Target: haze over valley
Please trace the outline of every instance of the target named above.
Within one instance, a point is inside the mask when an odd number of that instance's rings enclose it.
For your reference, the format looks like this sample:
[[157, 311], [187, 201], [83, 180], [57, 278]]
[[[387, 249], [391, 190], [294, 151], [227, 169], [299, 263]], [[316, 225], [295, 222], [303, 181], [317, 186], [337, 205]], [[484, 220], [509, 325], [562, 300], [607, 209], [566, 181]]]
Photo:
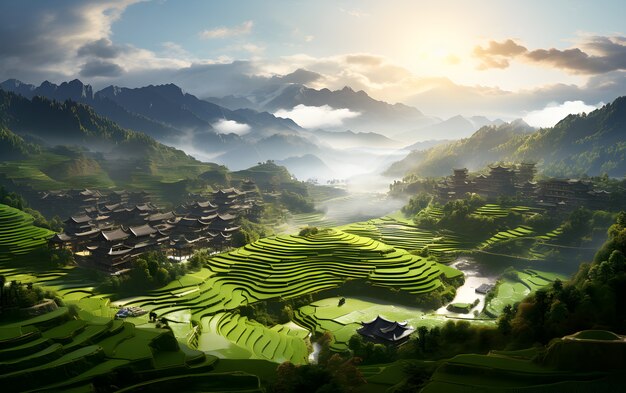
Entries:
[[115, 392], [150, 391], [259, 393], [550, 392], [626, 392], [626, 38], [624, 1], [435, 2], [350, 0], [307, 2], [279, 1], [66, 0], [60, 1], [9, 0], [0, 2], [0, 383], [7, 392]]

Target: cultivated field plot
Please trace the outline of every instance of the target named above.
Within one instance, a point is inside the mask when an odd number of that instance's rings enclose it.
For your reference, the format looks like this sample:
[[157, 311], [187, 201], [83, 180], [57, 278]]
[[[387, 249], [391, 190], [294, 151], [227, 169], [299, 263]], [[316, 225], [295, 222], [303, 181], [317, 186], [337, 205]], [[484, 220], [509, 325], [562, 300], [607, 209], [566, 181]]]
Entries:
[[[297, 323], [313, 332], [321, 334], [327, 331], [332, 333], [336, 341], [330, 346], [336, 350], [341, 351], [346, 349], [350, 337], [355, 334], [357, 329], [361, 327], [361, 322], [371, 321], [379, 315], [391, 321], [406, 322], [415, 329], [421, 326], [425, 326], [429, 328], [440, 326], [453, 319], [447, 318], [446, 316], [424, 311], [417, 308], [397, 305], [372, 299], [363, 298], [345, 297], [345, 304], [339, 305], [339, 297], [333, 297], [316, 301], [295, 311], [294, 317]], [[473, 324], [494, 326], [495, 321], [485, 320], [472, 320]]]
[[524, 238], [534, 237], [535, 232], [528, 226], [519, 226], [517, 228], [499, 232], [484, 242], [479, 246], [479, 249], [486, 249], [494, 246], [502, 242], [515, 239]]
[[466, 241], [459, 236], [450, 232], [440, 233], [418, 227], [406, 221], [402, 221], [389, 217], [385, 217], [378, 219], [373, 219], [368, 221], [348, 225], [337, 228], [349, 233], [378, 240], [393, 247], [406, 250], [420, 250], [427, 246], [430, 253], [438, 258], [441, 262], [448, 262], [454, 259], [459, 252], [472, 249], [475, 245], [473, 242]]
[[[91, 382], [95, 378], [109, 374], [118, 369], [131, 368], [148, 372], [142, 375], [148, 380], [149, 371], [168, 370], [164, 375], [172, 377], [190, 374], [204, 375], [208, 378], [216, 358], [178, 344], [170, 330], [151, 328], [140, 329], [127, 322], [111, 319], [109, 315], [97, 316], [88, 312], [81, 312], [79, 320], [72, 316], [65, 306], [40, 316], [0, 326], [0, 381], [4, 391], [24, 391], [36, 388], [48, 391], [66, 391], [71, 388], [80, 391], [92, 391]], [[97, 309], [108, 310], [107, 300], [101, 300], [98, 307], [93, 299], [89, 299], [88, 304], [78, 303], [86, 309]]]
[[511, 272], [501, 279], [499, 285], [494, 289], [496, 292], [494, 297], [486, 304], [485, 313], [490, 316], [495, 317], [499, 316], [506, 305], [512, 305], [522, 300], [531, 293], [551, 285], [556, 279], [567, 280], [565, 276], [555, 273], [540, 271], [532, 269], [526, 269], [522, 271]]
[[[572, 392], [613, 392], [624, 391], [626, 385], [623, 381], [608, 377], [610, 373], [594, 372], [583, 373], [545, 366], [533, 360], [536, 350], [531, 348], [526, 350], [514, 351], [493, 351], [486, 355], [472, 354], [463, 354], [442, 362], [421, 392], [430, 393], [493, 392], [544, 392], [549, 393]], [[572, 356], [571, 351], [568, 355], [564, 350], [562, 356]], [[601, 353], [603, 348], [597, 347], [597, 353]]]
[[10, 261], [12, 265], [37, 248], [47, 244], [47, 239], [53, 235], [53, 232], [33, 225], [33, 217], [19, 210], [0, 204], [0, 267], [4, 267]]
[[525, 206], [506, 207], [496, 204], [485, 204], [477, 209], [473, 214], [486, 216], [496, 218], [504, 218], [512, 212], [522, 214], [533, 214], [541, 210]]
[[[200, 321], [206, 338], [200, 337], [199, 342], [208, 344], [202, 349], [209, 351], [213, 349], [209, 343], [219, 341], [214, 335], [225, 337], [237, 346], [219, 345], [220, 353], [236, 352], [238, 357], [266, 359], [276, 361], [287, 359], [299, 364], [305, 359], [302, 348], [296, 342], [303, 344], [302, 332], [280, 326], [271, 329], [228, 312], [241, 306], [263, 300], [294, 297], [340, 286], [347, 279], [365, 279], [375, 286], [398, 289], [416, 295], [434, 290], [442, 285], [440, 279], [442, 275], [450, 278], [460, 276], [461, 272], [429, 259], [418, 257], [374, 240], [331, 229], [312, 236], [281, 236], [266, 238], [230, 252], [214, 256], [210, 261], [207, 268], [198, 273], [189, 274], [161, 289], [149, 292], [145, 295], [116, 302], [116, 305], [138, 306], [174, 321], [189, 326], [190, 319]], [[274, 337], [270, 346], [258, 336]], [[132, 320], [138, 324], [146, 323], [147, 316]], [[184, 336], [182, 329], [177, 337]]]

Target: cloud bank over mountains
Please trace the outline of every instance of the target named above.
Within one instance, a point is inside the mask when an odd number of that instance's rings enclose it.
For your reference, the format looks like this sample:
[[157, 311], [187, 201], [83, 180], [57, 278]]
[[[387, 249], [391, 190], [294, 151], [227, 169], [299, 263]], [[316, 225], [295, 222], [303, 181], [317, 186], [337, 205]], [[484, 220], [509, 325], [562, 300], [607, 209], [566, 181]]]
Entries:
[[343, 125], [344, 120], [354, 118], [360, 115], [360, 113], [352, 111], [346, 108], [341, 108], [335, 109], [328, 105], [318, 106], [306, 106], [301, 104], [296, 106], [292, 110], [280, 109], [274, 113], [275, 116], [283, 118], [290, 118], [303, 128], [313, 129], [329, 127], [333, 128]]
[[483, 70], [493, 68], [508, 68], [511, 60], [516, 59], [532, 64], [560, 69], [576, 74], [600, 74], [615, 71], [626, 71], [626, 36], [613, 36], [609, 37], [599, 36], [591, 36], [583, 39], [577, 47], [561, 50], [555, 48], [530, 50], [511, 39], [502, 42], [490, 41], [487, 47], [475, 46], [473, 54], [482, 61], [478, 67]]
[[[463, 85], [441, 76], [420, 76], [388, 57], [366, 52], [346, 53], [329, 56], [312, 55], [296, 46], [291, 55], [258, 57], [265, 52], [264, 44], [244, 41], [256, 33], [257, 25], [253, 19], [241, 18], [239, 22], [210, 27], [194, 33], [193, 40], [220, 41], [232, 38], [241, 39], [238, 48], [251, 56], [241, 61], [227, 56], [202, 56], [188, 52], [180, 43], [167, 41], [149, 49], [117, 41], [113, 32], [113, 26], [130, 6], [141, 0], [61, 0], [53, 2], [25, 0], [0, 2], [0, 78], [14, 78], [33, 83], [49, 80], [59, 82], [79, 76], [99, 89], [110, 84], [137, 87], [151, 84], [174, 83], [201, 97], [245, 96], [257, 91], [273, 91], [293, 82], [315, 88], [340, 89], [345, 86], [364, 91], [378, 99], [412, 105], [429, 114], [445, 117], [457, 114], [480, 114], [496, 117], [513, 118], [529, 111], [542, 110], [552, 102], [582, 101], [588, 105], [612, 100], [626, 91], [626, 39], [623, 35], [581, 37], [575, 46], [567, 49], [547, 48], [530, 49], [518, 39], [492, 40], [474, 47], [469, 60], [462, 60], [454, 54], [447, 55], [451, 64], [474, 61], [480, 70], [504, 70], [518, 63], [530, 64], [587, 77], [583, 84], [556, 84], [509, 91], [493, 86]], [[296, 116], [314, 127], [316, 115], [327, 116], [330, 122], [338, 122], [356, 114], [329, 109], [285, 108], [290, 116]], [[296, 29], [298, 36], [310, 36]]]

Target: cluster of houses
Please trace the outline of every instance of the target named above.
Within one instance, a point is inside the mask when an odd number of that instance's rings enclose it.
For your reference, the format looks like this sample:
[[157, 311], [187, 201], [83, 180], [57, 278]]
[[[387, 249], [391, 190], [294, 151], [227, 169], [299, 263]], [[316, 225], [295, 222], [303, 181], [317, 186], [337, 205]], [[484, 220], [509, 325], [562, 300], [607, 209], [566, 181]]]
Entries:
[[604, 190], [595, 189], [592, 182], [578, 179], [553, 179], [534, 181], [536, 170], [534, 163], [522, 163], [515, 166], [489, 165], [489, 173], [470, 178], [467, 168], [453, 169], [453, 174], [438, 184], [437, 189], [439, 199], [443, 201], [459, 198], [468, 193], [475, 193], [488, 199], [492, 199], [503, 196], [510, 197], [520, 197], [541, 207], [551, 210], [559, 210], [568, 211], [580, 206], [586, 206], [592, 208], [599, 208], [606, 205], [610, 197], [610, 193]]
[[94, 190], [86, 190], [71, 193], [79, 195], [78, 203], [86, 203], [81, 206], [81, 212], [65, 220], [64, 232], [57, 234], [49, 240], [49, 245], [54, 248], [67, 248], [72, 250], [80, 261], [85, 265], [109, 272], [118, 272], [127, 269], [133, 259], [149, 251], [161, 250], [171, 257], [183, 258], [192, 254], [194, 250], [201, 248], [210, 248], [216, 250], [223, 250], [231, 245], [233, 234], [240, 230], [236, 220], [241, 216], [256, 220], [260, 216], [263, 206], [255, 184], [250, 181], [242, 182], [241, 190], [232, 188], [218, 190], [201, 200], [194, 200], [170, 211], [164, 211], [151, 202], [141, 193], [143, 199], [137, 200], [133, 194], [125, 192], [114, 192], [106, 195]]

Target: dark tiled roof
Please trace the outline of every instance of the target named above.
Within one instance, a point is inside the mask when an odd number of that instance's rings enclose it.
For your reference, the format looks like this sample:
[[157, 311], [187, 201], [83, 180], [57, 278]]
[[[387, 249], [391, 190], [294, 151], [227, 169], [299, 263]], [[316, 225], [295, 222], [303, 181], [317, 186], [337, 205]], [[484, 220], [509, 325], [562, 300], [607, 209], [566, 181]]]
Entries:
[[158, 230], [146, 224], [141, 226], [132, 227], [131, 226], [130, 231], [135, 237], [139, 237], [146, 236], [156, 233]]
[[127, 238], [131, 235], [122, 229], [116, 229], [116, 230], [105, 232], [101, 232], [102, 236], [108, 241], [115, 241], [122, 240]]
[[361, 328], [357, 330], [358, 333], [371, 339], [376, 341], [393, 342], [399, 342], [407, 338], [415, 329], [408, 327], [406, 323], [393, 322], [379, 316], [377, 318], [369, 322], [363, 322]]

